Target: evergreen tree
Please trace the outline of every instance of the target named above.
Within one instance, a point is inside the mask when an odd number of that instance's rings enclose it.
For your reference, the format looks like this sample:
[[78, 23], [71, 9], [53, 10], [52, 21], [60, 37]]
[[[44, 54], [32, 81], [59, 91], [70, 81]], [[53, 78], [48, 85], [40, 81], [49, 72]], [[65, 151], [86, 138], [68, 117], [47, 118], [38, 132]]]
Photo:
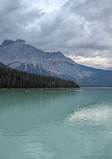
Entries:
[[0, 67], [0, 88], [79, 88], [79, 87], [75, 82], [71, 81], [64, 80], [59, 78], [47, 76], [40, 75], [27, 73], [27, 72], [18, 71], [7, 67]]

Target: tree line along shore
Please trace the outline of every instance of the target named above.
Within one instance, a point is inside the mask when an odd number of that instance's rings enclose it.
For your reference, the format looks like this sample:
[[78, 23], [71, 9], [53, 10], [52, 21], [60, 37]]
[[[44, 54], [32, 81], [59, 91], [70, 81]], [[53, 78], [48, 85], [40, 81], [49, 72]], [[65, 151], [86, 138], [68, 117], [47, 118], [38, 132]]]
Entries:
[[31, 74], [26, 72], [19, 71], [6, 67], [2, 67], [4, 66], [0, 67], [0, 88], [79, 88], [79, 85], [72, 81], [62, 79], [54, 77], [48, 76], [39, 75], [35, 74]]

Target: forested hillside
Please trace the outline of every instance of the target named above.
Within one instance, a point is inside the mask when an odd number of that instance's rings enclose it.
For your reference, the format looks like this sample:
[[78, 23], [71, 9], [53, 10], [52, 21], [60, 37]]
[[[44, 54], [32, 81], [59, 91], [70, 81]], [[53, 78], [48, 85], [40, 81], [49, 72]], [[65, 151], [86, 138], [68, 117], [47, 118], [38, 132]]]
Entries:
[[77, 88], [79, 87], [76, 83], [72, 81], [68, 81], [60, 79], [60, 78], [44, 76], [43, 75], [31, 74], [26, 72], [18, 71], [7, 67], [3, 67], [6, 66], [1, 64], [0, 67], [0, 88], [70, 88], [74, 87]]

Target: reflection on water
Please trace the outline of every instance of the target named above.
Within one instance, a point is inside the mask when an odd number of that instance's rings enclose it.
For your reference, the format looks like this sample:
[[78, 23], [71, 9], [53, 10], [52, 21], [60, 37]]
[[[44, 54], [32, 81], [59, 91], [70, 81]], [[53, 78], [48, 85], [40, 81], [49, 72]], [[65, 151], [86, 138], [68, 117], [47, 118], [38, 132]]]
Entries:
[[63, 90], [1, 90], [0, 93], [0, 159], [65, 159], [103, 159], [112, 158], [112, 92], [111, 88], [83, 88], [74, 90], [73, 89]]
[[104, 120], [106, 120], [110, 117], [111, 117], [112, 112], [112, 108], [111, 108], [108, 106], [106, 106], [102, 104], [103, 105], [95, 106], [95, 105], [90, 108], [86, 108], [79, 110], [75, 111], [74, 113], [70, 115], [69, 119], [70, 121], [77, 120], [88, 120], [92, 122], [93, 121], [100, 122], [100, 121], [104, 122]]

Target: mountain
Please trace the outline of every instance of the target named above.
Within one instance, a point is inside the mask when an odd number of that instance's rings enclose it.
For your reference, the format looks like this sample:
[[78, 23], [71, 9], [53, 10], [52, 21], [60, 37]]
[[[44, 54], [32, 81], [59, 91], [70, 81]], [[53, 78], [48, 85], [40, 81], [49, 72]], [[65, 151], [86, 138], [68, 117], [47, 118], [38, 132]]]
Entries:
[[1, 63], [0, 64], [0, 88], [79, 88], [79, 87], [75, 82], [71, 81], [63, 80], [59, 78], [53, 77], [34, 74], [32, 74], [25, 72], [15, 70], [8, 67]]
[[44, 75], [50, 76], [54, 76], [69, 80], [73, 80], [81, 86], [112, 86], [112, 71], [110, 70], [102, 70], [84, 66], [76, 63], [71, 59], [65, 56], [60, 52], [53, 52], [51, 53], [40, 50], [28, 44], [23, 40], [17, 39], [19, 40], [14, 41], [10, 40], [5, 40], [1, 46], [0, 44], [0, 61], [12, 68], [16, 69], [17, 70], [26, 71], [30, 73], [34, 73]]
[[0, 68], [7, 68], [7, 66], [0, 62]]

